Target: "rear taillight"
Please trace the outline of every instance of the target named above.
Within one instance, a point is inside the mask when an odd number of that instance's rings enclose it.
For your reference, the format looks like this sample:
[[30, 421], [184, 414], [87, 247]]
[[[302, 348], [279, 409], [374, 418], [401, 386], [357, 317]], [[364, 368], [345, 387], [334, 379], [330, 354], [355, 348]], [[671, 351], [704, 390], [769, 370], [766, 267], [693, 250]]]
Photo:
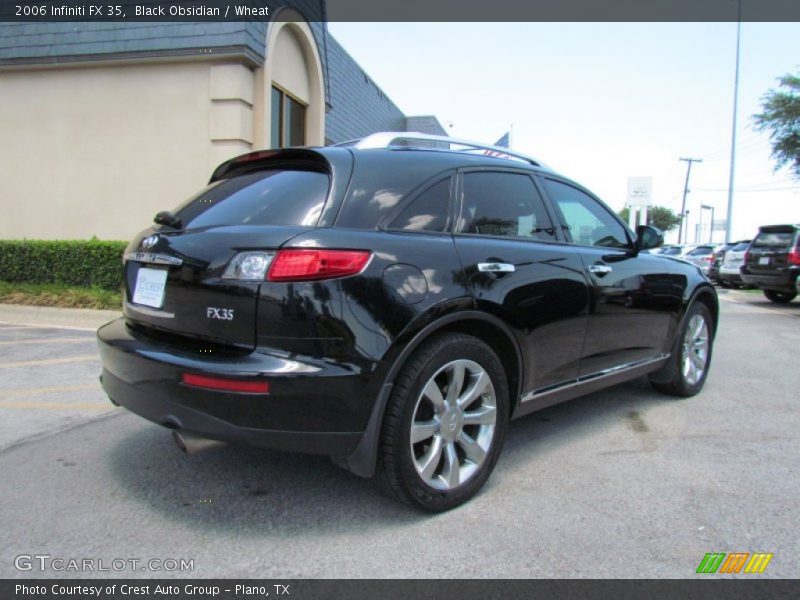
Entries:
[[365, 268], [371, 256], [370, 251], [313, 249], [287, 249], [278, 251], [269, 268], [266, 279], [270, 281], [295, 281], [316, 280], [343, 277], [358, 274]]
[[705, 257], [705, 261], [709, 263], [714, 263], [715, 259], [714, 255], [707, 255], [709, 256]]
[[787, 260], [788, 264], [792, 265], [796, 265], [800, 266], [800, 249], [796, 248], [792, 248], [787, 255]]
[[213, 390], [237, 392], [269, 394], [269, 382], [265, 381], [251, 381], [223, 378], [184, 373], [182, 377], [183, 383], [189, 386]]
[[747, 252], [746, 250], [743, 256], [743, 264], [748, 264], [749, 260], [749, 249]]

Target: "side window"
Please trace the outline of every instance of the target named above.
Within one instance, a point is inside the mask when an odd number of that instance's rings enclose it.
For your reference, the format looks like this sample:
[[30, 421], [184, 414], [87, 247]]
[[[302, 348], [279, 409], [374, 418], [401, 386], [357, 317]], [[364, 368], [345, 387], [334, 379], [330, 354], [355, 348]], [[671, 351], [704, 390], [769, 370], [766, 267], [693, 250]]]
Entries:
[[623, 247], [629, 247], [628, 238], [624, 227], [597, 201], [578, 189], [566, 184], [545, 178], [543, 180], [545, 188], [552, 201], [558, 206], [564, 218], [566, 227], [570, 233], [574, 243], [586, 246]]
[[451, 179], [448, 177], [429, 188], [420, 195], [401, 211], [399, 215], [393, 220], [389, 227], [391, 229], [399, 229], [415, 231], [442, 232], [446, 230], [448, 221]]
[[555, 230], [545, 209], [543, 201], [530, 177], [522, 174], [495, 172], [474, 172], [463, 175], [463, 202], [460, 227], [460, 232], [492, 236], [520, 237], [546, 241], [556, 241]]

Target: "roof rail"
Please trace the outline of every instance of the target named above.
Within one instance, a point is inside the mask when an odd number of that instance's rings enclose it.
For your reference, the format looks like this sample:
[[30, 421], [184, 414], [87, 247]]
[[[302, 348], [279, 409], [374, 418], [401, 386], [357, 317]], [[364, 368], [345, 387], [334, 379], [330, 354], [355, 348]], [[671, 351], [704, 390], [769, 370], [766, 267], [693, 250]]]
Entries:
[[[433, 135], [415, 132], [381, 132], [372, 134], [361, 139], [344, 142], [336, 145], [362, 149], [387, 148], [412, 148], [437, 149], [464, 152], [525, 162], [535, 166], [547, 168], [542, 162], [529, 156], [504, 148], [445, 136]], [[414, 145], [414, 142], [424, 142], [419, 145]]]

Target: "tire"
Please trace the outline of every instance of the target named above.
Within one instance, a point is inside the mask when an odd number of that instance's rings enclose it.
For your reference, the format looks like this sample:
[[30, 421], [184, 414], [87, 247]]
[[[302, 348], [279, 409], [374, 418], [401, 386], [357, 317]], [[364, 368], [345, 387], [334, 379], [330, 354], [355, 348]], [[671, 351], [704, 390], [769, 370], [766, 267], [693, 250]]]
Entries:
[[[478, 338], [460, 333], [448, 333], [435, 337], [414, 352], [396, 378], [384, 417], [379, 454], [378, 477], [382, 490], [398, 499], [430, 512], [439, 512], [451, 509], [469, 500], [481, 489], [492, 471], [500, 454], [508, 426], [509, 414], [509, 395], [506, 374], [496, 353]], [[455, 394], [447, 392], [462, 373], [462, 385]], [[417, 441], [412, 444], [412, 427]], [[459, 407], [458, 400], [466, 402]]]
[[722, 288], [726, 288], [727, 289], [731, 287], [731, 284], [724, 280], [719, 280], [719, 284]]
[[785, 292], [781, 292], [773, 290], [763, 290], [765, 297], [774, 303], [781, 304], [786, 304], [792, 301], [797, 295], [797, 293]]
[[[651, 385], [659, 392], [680, 397], [689, 397], [698, 393], [704, 385], [711, 362], [714, 336], [713, 321], [709, 309], [702, 302], [696, 302], [688, 309], [674, 343], [669, 361], [665, 367], [650, 376]], [[700, 362], [702, 360], [702, 371], [698, 373]], [[702, 320], [702, 325], [698, 327], [699, 320]], [[694, 354], [695, 358], [691, 358], [690, 352]]]

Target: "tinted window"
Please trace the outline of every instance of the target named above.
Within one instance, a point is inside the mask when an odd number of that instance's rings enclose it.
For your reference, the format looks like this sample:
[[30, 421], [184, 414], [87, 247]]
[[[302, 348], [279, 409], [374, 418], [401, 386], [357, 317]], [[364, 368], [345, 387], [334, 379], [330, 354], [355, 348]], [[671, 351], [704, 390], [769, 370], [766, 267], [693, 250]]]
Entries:
[[448, 178], [432, 186], [409, 204], [393, 221], [389, 228], [408, 230], [441, 232], [446, 230], [449, 210], [451, 180]]
[[506, 236], [530, 238], [545, 241], [555, 241], [555, 232], [544, 207], [543, 201], [530, 177], [526, 175], [507, 173], [482, 173], [465, 173], [463, 180], [463, 202], [460, 232], [493, 236]]
[[[574, 242], [581, 245], [611, 247], [628, 247], [628, 239], [624, 228], [598, 201], [572, 186], [545, 178], [544, 183], [546, 189], [552, 200], [556, 203], [564, 217], [566, 227], [570, 233]], [[671, 254], [668, 250], [664, 254]]]
[[393, 214], [408, 195], [416, 192], [424, 182], [437, 179], [446, 175], [447, 167], [438, 157], [424, 156], [422, 152], [395, 150], [371, 150], [356, 153], [350, 187], [336, 221], [337, 227], [374, 229], [386, 218]]
[[671, 247], [664, 250], [663, 254], [668, 255], [679, 255], [683, 249], [679, 247]]
[[792, 244], [794, 235], [793, 232], [760, 232], [756, 237], [752, 244], [754, 248], [786, 248]]
[[196, 228], [225, 225], [316, 225], [326, 200], [329, 184], [328, 176], [321, 173], [304, 171], [265, 170], [215, 182], [192, 198], [176, 211], [185, 228]]
[[700, 247], [691, 251], [688, 255], [691, 256], [703, 256], [712, 254], [714, 248], [710, 247]]
[[742, 252], [748, 249], [750, 245], [750, 242], [742, 242], [733, 246], [730, 250], [730, 251], [735, 252]]

